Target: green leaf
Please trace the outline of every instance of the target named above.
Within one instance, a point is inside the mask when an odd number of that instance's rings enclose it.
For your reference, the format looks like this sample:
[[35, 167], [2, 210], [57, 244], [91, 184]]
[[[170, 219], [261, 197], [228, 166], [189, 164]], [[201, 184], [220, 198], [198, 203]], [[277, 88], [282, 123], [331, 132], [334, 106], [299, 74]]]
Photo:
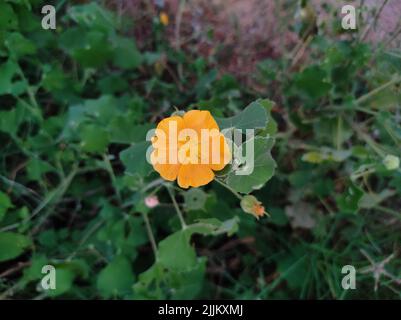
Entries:
[[275, 80], [277, 76], [277, 69], [281, 67], [280, 66], [281, 61], [279, 60], [274, 59], [274, 60], [269, 58], [261, 61], [257, 63], [257, 68], [260, 75], [258, 73], [258, 80], [262, 82], [267, 84], [271, 81]]
[[50, 172], [54, 170], [53, 167], [46, 162], [38, 158], [36, 158], [32, 157], [29, 162], [26, 168], [27, 170], [28, 178], [31, 180], [40, 180], [43, 174]]
[[150, 146], [150, 142], [144, 141], [135, 144], [128, 148], [124, 150], [120, 153], [120, 158], [126, 169], [126, 173], [133, 175], [139, 175], [140, 177], [144, 177], [148, 175], [151, 170], [151, 165], [147, 162], [146, 155], [147, 151]]
[[326, 95], [330, 90], [332, 86], [328, 81], [328, 78], [326, 73], [321, 67], [317, 66], [311, 66], [306, 68], [301, 72], [294, 76], [293, 88], [297, 94], [314, 100], [322, 97]]
[[103, 298], [109, 298], [113, 297], [122, 296], [130, 291], [134, 283], [134, 275], [132, 271], [131, 266], [128, 260], [122, 256], [118, 256], [103, 269], [101, 271], [98, 276], [97, 281], [97, 288]]
[[[238, 192], [247, 194], [254, 190], [262, 188], [267, 181], [273, 176], [276, 164], [270, 153], [274, 140], [268, 138], [256, 137], [244, 142], [241, 147], [234, 152], [234, 157], [232, 170], [228, 175], [226, 182], [228, 185]], [[249, 144], [254, 144], [254, 156], [245, 154], [245, 157], [249, 157], [249, 159], [243, 158], [242, 153], [244, 152], [248, 153], [248, 149]]]
[[43, 67], [42, 80], [42, 85], [46, 90], [51, 92], [54, 91], [63, 89], [66, 85], [67, 79], [66, 75], [60, 67], [56, 65], [44, 65]]
[[[89, 266], [84, 260], [78, 259], [76, 260], [69, 260], [55, 265], [56, 277], [56, 285], [55, 289], [47, 290], [46, 293], [49, 297], [57, 297], [69, 292], [72, 291], [73, 287], [74, 280], [78, 277], [85, 279], [87, 279], [89, 272]], [[39, 274], [39, 270], [41, 273], [41, 268], [45, 265], [44, 261], [46, 261], [45, 257], [40, 256], [38, 261], [34, 261], [35, 265], [33, 265], [34, 268], [28, 272], [28, 275], [31, 275], [33, 281]], [[40, 278], [42, 278], [44, 274], [40, 274]]]
[[140, 274], [139, 278], [134, 287], [135, 299], [193, 299], [197, 297], [203, 286], [206, 267], [206, 259], [202, 256], [193, 267], [184, 271], [167, 269], [159, 263], [156, 263], [147, 270]]
[[195, 233], [206, 235], [211, 235], [226, 234], [231, 235], [238, 230], [238, 217], [233, 218], [222, 222], [215, 218], [205, 219], [199, 219], [196, 223], [187, 226], [187, 228], [174, 233], [163, 240], [159, 243], [158, 258], [158, 263], [169, 269], [177, 271], [187, 271], [195, 266], [197, 262], [196, 254], [194, 249], [190, 244], [191, 236]]
[[0, 1], [0, 30], [5, 29], [15, 29], [18, 25], [18, 19], [11, 5], [8, 4], [2, 1], [1, 3]]
[[96, 29], [104, 31], [109, 31], [115, 28], [116, 20], [115, 15], [111, 12], [100, 6], [96, 2], [92, 2], [87, 4], [77, 5], [70, 7], [67, 12], [70, 18], [78, 24], [84, 27], [91, 29]]
[[401, 126], [397, 122], [393, 114], [392, 114], [388, 112], [380, 112], [378, 116], [377, 115], [377, 120], [386, 130], [389, 135], [395, 140], [399, 143], [401, 143]]
[[7, 211], [9, 209], [13, 207], [13, 205], [7, 194], [4, 193], [0, 191], [0, 222], [1, 222]]
[[114, 41], [115, 46], [114, 51], [113, 61], [116, 66], [125, 69], [133, 69], [138, 67], [142, 62], [142, 57], [140, 53], [135, 44], [134, 39], [130, 39], [121, 37], [116, 37]]
[[356, 213], [359, 207], [358, 205], [364, 193], [361, 189], [353, 184], [351, 184], [344, 193], [336, 198], [336, 201], [339, 209], [345, 213]]
[[227, 234], [228, 237], [232, 235], [239, 230], [238, 229], [239, 218], [235, 216], [233, 218], [223, 221], [221, 221], [215, 218], [202, 219], [198, 219], [195, 223], [188, 226], [188, 230], [192, 233], [198, 233], [204, 235], [214, 235]]
[[316, 142], [320, 142], [320, 144], [325, 144], [342, 145], [345, 141], [349, 140], [354, 133], [347, 122], [340, 117], [331, 118], [325, 117], [320, 117], [318, 121], [313, 122], [313, 128], [315, 136]]
[[122, 77], [122, 75], [117, 73], [117, 74], [108, 75], [106, 76], [102, 79], [98, 81], [98, 86], [100, 90], [103, 94], [113, 94], [123, 92], [125, 92], [129, 89], [129, 85], [127, 80]]
[[0, 262], [10, 260], [15, 258], [22, 254], [32, 243], [30, 238], [20, 234], [9, 232], [0, 232]]
[[116, 143], [120, 143], [129, 144], [134, 143], [141, 142], [145, 141], [146, 137], [148, 131], [155, 126], [152, 124], [143, 124], [137, 125], [133, 124], [133, 120], [130, 116], [130, 114], [126, 115], [122, 115], [118, 116], [111, 120], [108, 129], [109, 129], [110, 137], [111, 142]]
[[269, 209], [269, 213], [271, 214], [271, 218], [270, 221], [274, 224], [280, 226], [285, 226], [288, 222], [288, 218], [283, 209], [275, 207], [276, 208], [273, 208]]
[[[381, 111], [381, 113], [386, 113], [389, 111], [395, 110], [399, 107], [401, 100], [401, 93], [399, 89], [399, 86], [395, 85], [396, 86], [389, 86], [381, 89], [374, 94], [369, 96], [363, 103], [368, 109], [375, 109]], [[393, 71], [393, 73], [387, 70], [384, 73], [371, 79], [370, 84], [371, 88], [377, 88], [382, 86], [394, 79], [394, 76], [398, 73]]]
[[[134, 259], [137, 254], [137, 247], [147, 242], [148, 240], [143, 223], [142, 219], [135, 217], [131, 217], [123, 220], [119, 217], [114, 219], [109, 216], [112, 212], [108, 212], [112, 207], [107, 206], [103, 208], [102, 213], [101, 211], [102, 216], [108, 215], [107, 219], [108, 223], [97, 232], [97, 240], [111, 247], [115, 248], [116, 252], [123, 254], [128, 258]], [[92, 226], [88, 226], [88, 231]], [[111, 210], [116, 210], [120, 213], [116, 208]]]
[[105, 34], [99, 31], [94, 30], [88, 31], [78, 27], [72, 27], [60, 36], [60, 45], [64, 51], [65, 51], [70, 55], [84, 67], [102, 67], [112, 56], [112, 49]]
[[257, 100], [249, 105], [240, 113], [232, 117], [228, 118], [215, 118], [219, 126], [220, 130], [231, 128], [235, 128], [240, 130], [249, 129], [255, 129], [259, 128], [261, 129], [265, 128], [268, 120], [267, 117], [267, 109], [266, 111], [267, 101], [265, 100]]
[[10, 110], [6, 111], [0, 111], [0, 131], [2, 131], [11, 135], [11, 136], [15, 136], [17, 133], [20, 126], [24, 121], [27, 118], [28, 114], [27, 109], [23, 106], [23, 102], [18, 102], [16, 107]]
[[277, 133], [278, 127], [277, 129], [277, 124], [273, 117], [271, 115], [272, 110], [275, 105], [275, 103], [267, 99], [262, 99], [264, 100], [258, 100], [259, 103], [266, 109], [267, 113], [267, 123], [266, 128], [263, 130], [262, 135], [264, 136], [268, 136], [266, 135], [272, 136]]
[[31, 4], [30, 2], [35, 5], [36, 4], [42, 0], [6, 0], [4, 1], [9, 2], [17, 4], [23, 6], [25, 6], [26, 9], [31, 10]]
[[114, 97], [109, 95], [105, 95], [95, 99], [89, 99], [84, 101], [83, 103], [71, 106], [68, 111], [68, 119], [64, 128], [63, 136], [67, 138], [74, 136], [82, 124], [88, 122], [97, 124], [106, 127], [110, 122], [118, 111], [116, 101]]
[[202, 98], [211, 90], [213, 82], [216, 80], [218, 73], [217, 69], [213, 69], [208, 72], [202, 75], [199, 79], [194, 88], [195, 91], [198, 99]]
[[203, 210], [208, 196], [204, 191], [198, 188], [191, 188], [191, 189], [185, 192], [184, 191], [184, 196], [185, 206], [187, 210]]
[[36, 47], [34, 43], [30, 40], [26, 38], [21, 34], [17, 32], [14, 32], [7, 35], [4, 43], [9, 50], [11, 54], [18, 58], [19, 58], [26, 55], [32, 55], [36, 53]]
[[[239, 218], [235, 217], [226, 221], [222, 222], [214, 218], [206, 219], [201, 219], [194, 223], [162, 240], [159, 244], [157, 261], [153, 266], [139, 276], [139, 280], [134, 286], [135, 297], [145, 299], [151, 299], [174, 298], [179, 299], [192, 297], [196, 297], [202, 286], [205, 270], [206, 258], [197, 258], [194, 248], [190, 244], [192, 234], [197, 233], [205, 235], [215, 235], [225, 233], [230, 235], [237, 231]], [[168, 295], [160, 295], [164, 288], [168, 289]]]
[[44, 276], [42, 273], [42, 267], [48, 264], [48, 259], [43, 255], [33, 255], [30, 266], [24, 269], [23, 274], [23, 279], [22, 277], [24, 284], [26, 284], [40, 279]]
[[167, 268], [174, 270], [186, 270], [192, 268], [196, 265], [196, 254], [194, 248], [189, 244], [190, 240], [193, 230], [181, 230], [163, 239], [159, 244], [158, 256], [158, 260], [161, 264]]
[[9, 60], [0, 66], [0, 95], [5, 94], [9, 94], [18, 95], [25, 91], [27, 84], [24, 80], [20, 80], [16, 81], [14, 79], [18, 73], [19, 67], [13, 60], [9, 59]]
[[371, 209], [380, 204], [380, 203], [396, 194], [395, 190], [388, 189], [384, 189], [379, 193], [365, 193], [361, 198], [358, 204], [360, 208]]
[[61, 295], [69, 291], [72, 287], [74, 280], [76, 276], [74, 272], [70, 269], [67, 267], [56, 267], [56, 288], [53, 290], [47, 290], [46, 292], [49, 297], [56, 297]]
[[91, 125], [85, 125], [81, 130], [80, 135], [81, 141], [80, 145], [83, 151], [93, 153], [101, 153], [105, 152], [109, 142], [108, 132], [99, 126], [89, 124]]
[[291, 248], [291, 252], [286, 252], [279, 255], [274, 259], [277, 260], [277, 269], [283, 279], [285, 279], [289, 287], [293, 289], [297, 288], [301, 288], [304, 284], [305, 280], [305, 274], [308, 274], [308, 270], [310, 269], [310, 263], [308, 260], [308, 256], [310, 252], [305, 250], [300, 244], [295, 247]]

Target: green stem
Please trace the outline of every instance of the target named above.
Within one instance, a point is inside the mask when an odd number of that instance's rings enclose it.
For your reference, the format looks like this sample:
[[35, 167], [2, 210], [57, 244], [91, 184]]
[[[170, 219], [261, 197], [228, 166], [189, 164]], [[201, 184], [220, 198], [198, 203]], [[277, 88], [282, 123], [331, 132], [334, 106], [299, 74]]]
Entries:
[[360, 178], [360, 177], [364, 177], [369, 175], [375, 172], [376, 170], [375, 168], [371, 168], [369, 169], [364, 171], [356, 174], [351, 175], [351, 179], [354, 181]]
[[156, 261], [158, 256], [157, 253], [157, 247], [156, 243], [151, 227], [149, 219], [147, 214], [143, 213], [142, 214], [145, 224], [147, 232], [155, 259]]
[[351, 111], [355, 109], [355, 110], [374, 116], [378, 115], [377, 114], [377, 112], [365, 108], [357, 105], [353, 108], [345, 106], [330, 106], [326, 109], [332, 111]]
[[381, 91], [401, 81], [401, 77], [395, 77], [395, 78], [386, 83], [379, 87], [360, 97], [356, 100], [357, 104], [361, 104], [365, 102], [373, 96], [377, 94]]
[[103, 157], [106, 167], [106, 169], [108, 172], [114, 188], [118, 200], [121, 205], [122, 200], [120, 192], [118, 188], [117, 180], [112, 167], [109, 157], [105, 154], [104, 153]]
[[217, 178], [214, 180], [231, 192], [240, 200], [244, 199], [243, 198], [239, 193], [226, 184], [222, 181], [219, 179]]
[[161, 178], [157, 178], [159, 179], [156, 179], [152, 181], [146, 185], [141, 189], [141, 192], [144, 193], [148, 190], [152, 188], [160, 185], [164, 183], [164, 180]]
[[100, 220], [100, 221], [93, 225], [86, 233], [82, 238], [79, 243], [77, 247], [66, 259], [66, 261], [71, 261], [76, 255], [80, 249], [91, 236], [102, 226], [105, 221], [104, 220]]
[[352, 122], [353, 121], [347, 118], [347, 121], [353, 130], [356, 132], [360, 139], [364, 140], [380, 157], [384, 157], [386, 153], [385, 151], [381, 149], [381, 148], [369, 135], [362, 131], [362, 129], [357, 125]]
[[27, 220], [31, 220], [37, 215], [48, 205], [49, 205], [46, 210], [40, 218], [36, 225], [32, 230], [32, 234], [36, 234], [39, 230], [42, 224], [43, 224], [50, 214], [54, 213], [54, 209], [59, 200], [61, 199], [69, 187], [72, 181], [76, 175], [78, 171], [78, 167], [76, 164], [68, 176], [63, 180], [57, 188], [38, 205], [31, 215]]
[[[395, 78], [375, 89], [360, 97], [356, 100], [356, 103], [355, 110], [374, 116], [377, 116], [377, 112], [372, 110], [370, 110], [364, 107], [360, 106], [360, 104], [362, 104], [372, 97], [373, 96], [377, 94], [381, 91], [391, 86], [400, 82], [401, 82], [401, 77], [395, 77]], [[337, 111], [343, 111], [352, 110], [352, 108], [341, 106], [332, 106], [327, 108], [330, 110]]]
[[187, 225], [185, 221], [182, 213], [177, 203], [174, 195], [170, 187], [171, 186], [165, 185], [166, 188], [171, 198], [176, 211], [181, 223], [182, 229], [186, 229], [187, 227]]
[[21, 67], [18, 64], [18, 70], [17, 70], [23, 81], [25, 81], [27, 85], [27, 92], [29, 99], [31, 103], [35, 108], [39, 108], [39, 104], [38, 104], [35, 96], [36, 92], [34, 91], [32, 86], [30, 86], [29, 82], [24, 73]]
[[342, 117], [340, 116], [338, 117], [337, 118], [337, 127], [336, 142], [336, 146], [337, 150], [340, 150], [341, 148], [341, 141], [342, 125]]

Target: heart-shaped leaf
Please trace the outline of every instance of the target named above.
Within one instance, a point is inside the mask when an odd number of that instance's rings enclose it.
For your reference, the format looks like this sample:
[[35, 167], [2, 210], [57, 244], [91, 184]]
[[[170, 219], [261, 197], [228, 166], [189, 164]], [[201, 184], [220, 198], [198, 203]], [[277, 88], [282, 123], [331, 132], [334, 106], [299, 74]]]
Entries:
[[[270, 153], [274, 140], [270, 138], [256, 137], [244, 142], [234, 155], [232, 170], [228, 175], [226, 182], [228, 185], [238, 192], [243, 193], [249, 193], [253, 190], [259, 189], [273, 176], [276, 164]], [[245, 156], [241, 155], [245, 150], [246, 152]], [[252, 151], [252, 145], [253, 143], [253, 154]]]
[[267, 100], [258, 100], [248, 105], [242, 112], [232, 117], [228, 118], [215, 118], [219, 126], [220, 130], [231, 128], [235, 128], [241, 130], [250, 129], [265, 128], [268, 120], [266, 107], [263, 105]]

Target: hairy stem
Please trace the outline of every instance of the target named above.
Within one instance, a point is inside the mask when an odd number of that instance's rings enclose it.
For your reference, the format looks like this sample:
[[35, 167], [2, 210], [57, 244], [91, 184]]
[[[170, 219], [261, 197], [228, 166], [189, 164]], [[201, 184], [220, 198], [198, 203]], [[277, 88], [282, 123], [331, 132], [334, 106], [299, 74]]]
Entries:
[[155, 260], [157, 260], [157, 247], [156, 243], [151, 227], [149, 219], [147, 214], [143, 213], [142, 214], [145, 224], [147, 232], [151, 245]]
[[165, 185], [168, 192], [171, 198], [176, 211], [181, 223], [182, 229], [186, 229], [187, 227], [187, 225], [184, 219], [182, 212], [177, 203], [174, 195], [170, 187], [171, 186]]

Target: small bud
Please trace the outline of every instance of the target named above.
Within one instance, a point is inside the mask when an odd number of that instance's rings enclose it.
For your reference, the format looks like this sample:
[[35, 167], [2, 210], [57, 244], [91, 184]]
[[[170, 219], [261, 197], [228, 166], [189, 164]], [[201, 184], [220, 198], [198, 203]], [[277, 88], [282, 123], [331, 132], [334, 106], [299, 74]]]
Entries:
[[252, 214], [254, 216], [258, 219], [266, 214], [265, 209], [261, 202], [257, 200], [256, 196], [250, 195], [245, 195], [241, 201], [241, 208], [242, 208], [244, 212]]
[[383, 164], [386, 168], [388, 170], [394, 170], [398, 169], [400, 165], [400, 161], [399, 157], [392, 155], [387, 155], [383, 160]]
[[163, 59], [159, 59], [159, 60], [155, 62], [154, 67], [154, 69], [157, 75], [161, 76], [163, 73], [165, 69], [166, 65], [165, 61]]
[[149, 208], [153, 208], [159, 205], [159, 201], [157, 196], [149, 196], [144, 199], [145, 205]]
[[162, 25], [163, 24], [165, 26], [167, 26], [169, 23], [169, 17], [165, 12], [161, 12], [159, 16], [159, 19]]

